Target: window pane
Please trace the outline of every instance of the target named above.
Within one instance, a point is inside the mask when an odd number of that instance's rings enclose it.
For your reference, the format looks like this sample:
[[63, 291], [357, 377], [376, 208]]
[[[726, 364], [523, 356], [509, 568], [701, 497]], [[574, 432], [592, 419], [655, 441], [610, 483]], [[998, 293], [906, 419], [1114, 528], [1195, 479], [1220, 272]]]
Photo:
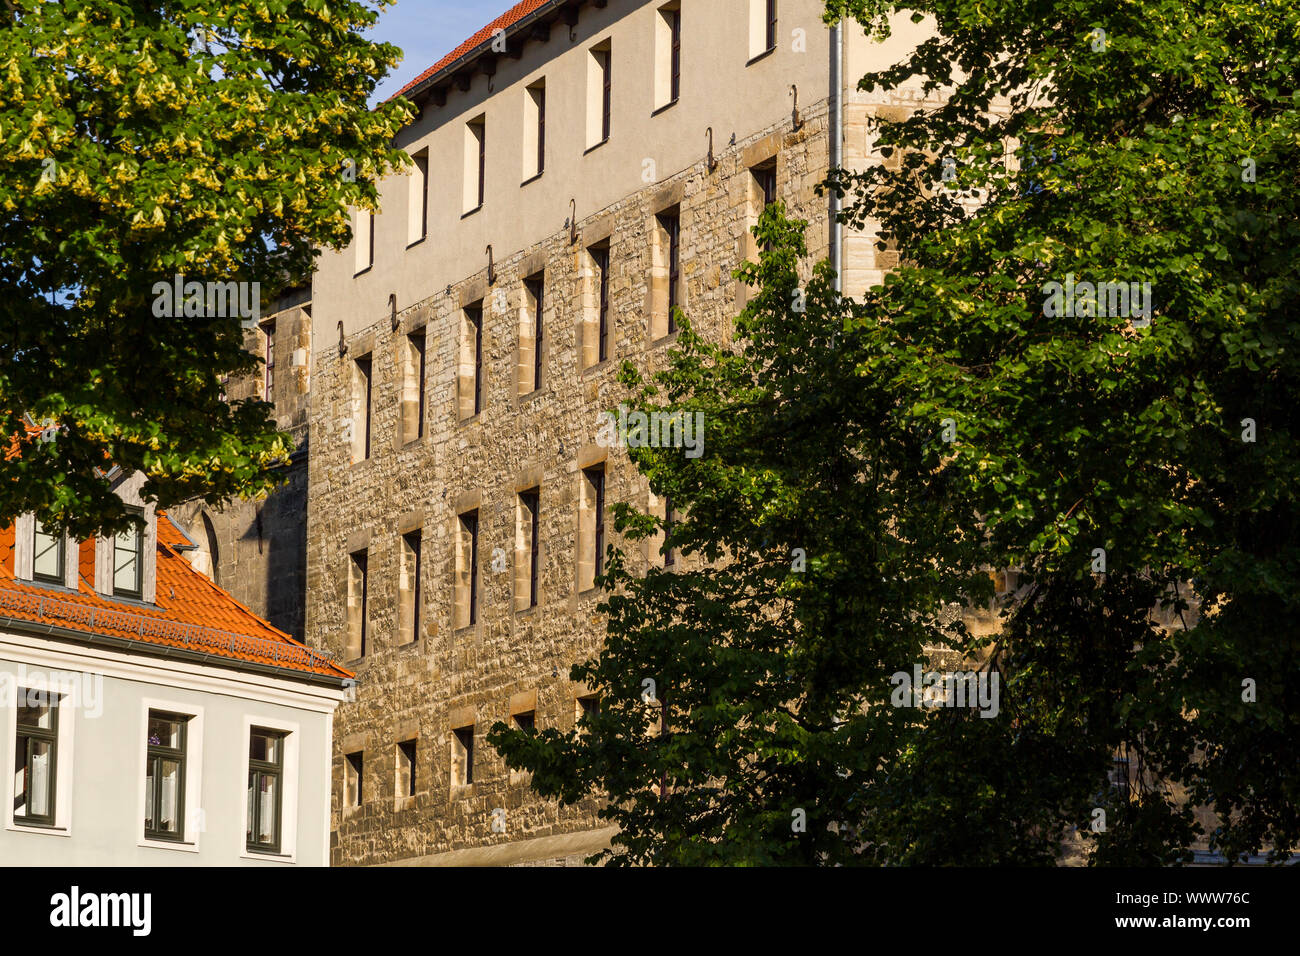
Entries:
[[51, 796], [52, 746], [48, 741], [29, 739], [29, 773], [27, 781], [27, 814], [35, 816], [48, 816], [51, 812], [50, 800]]
[[147, 832], [155, 829], [154, 818], [154, 801], [156, 774], [158, 759], [148, 759], [147, 764], [146, 789], [145, 826]]
[[34, 537], [34, 562], [33, 571], [35, 576], [44, 578], [61, 579], [63, 573], [62, 560], [62, 538], [45, 533], [38, 522]]
[[259, 843], [270, 844], [275, 843], [275, 829], [277, 793], [277, 778], [270, 775], [262, 775], [259, 782], [258, 805], [259, 812], [258, 829], [255, 840]]
[[151, 712], [148, 722], [148, 745], [176, 749], [181, 749], [182, 721], [170, 717], [156, 716]]
[[251, 734], [250, 751], [250, 759], [257, 761], [275, 764], [279, 763], [279, 737], [261, 732], [255, 731]]
[[139, 576], [139, 532], [135, 528], [118, 534], [115, 540], [114, 591], [135, 592], [140, 591]]
[[179, 761], [163, 759], [159, 761], [161, 773], [160, 805], [158, 809], [158, 823], [157, 827], [158, 831], [179, 835], [180, 831], [179, 815], [181, 794], [181, 770]]
[[253, 837], [255, 824], [255, 802], [254, 797], [256, 790], [259, 774], [255, 771], [251, 771], [249, 777], [247, 795], [247, 826], [246, 841], [250, 843], [253, 841]]
[[20, 690], [19, 695], [19, 705], [17, 709], [17, 722], [19, 726], [23, 726], [48, 730], [53, 729], [53, 723], [54, 713], [46, 691]]

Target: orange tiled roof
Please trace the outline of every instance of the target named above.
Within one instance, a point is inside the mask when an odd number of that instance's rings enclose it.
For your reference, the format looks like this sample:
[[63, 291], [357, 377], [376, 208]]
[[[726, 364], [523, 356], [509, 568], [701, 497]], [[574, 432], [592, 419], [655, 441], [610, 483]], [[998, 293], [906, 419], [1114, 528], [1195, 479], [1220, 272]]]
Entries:
[[441, 70], [491, 39], [495, 31], [507, 29], [532, 12], [545, 4], [549, 0], [523, 0], [482, 28], [452, 51], [405, 86], [393, 98], [401, 96]]
[[267, 665], [304, 674], [343, 680], [355, 676], [261, 619], [195, 569], [176, 548], [189, 542], [163, 512], [158, 512], [156, 607], [128, 605], [104, 597], [93, 590], [94, 550], [92, 541], [82, 542], [79, 552], [79, 577], [77, 593], [15, 579], [13, 525], [0, 531], [0, 617], [56, 626], [82, 632], [128, 639], [146, 644], [186, 649], [230, 661]]

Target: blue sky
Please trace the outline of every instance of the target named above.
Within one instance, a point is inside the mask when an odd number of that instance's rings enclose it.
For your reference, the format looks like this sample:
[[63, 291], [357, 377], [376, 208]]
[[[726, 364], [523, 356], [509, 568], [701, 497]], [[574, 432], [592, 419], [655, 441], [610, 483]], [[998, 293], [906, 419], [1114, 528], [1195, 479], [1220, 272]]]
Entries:
[[373, 102], [381, 101], [394, 93], [478, 30], [511, 7], [516, 0], [398, 0], [395, 4], [383, 10], [373, 34], [375, 39], [395, 44], [403, 50], [405, 55], [392, 74], [379, 84]]

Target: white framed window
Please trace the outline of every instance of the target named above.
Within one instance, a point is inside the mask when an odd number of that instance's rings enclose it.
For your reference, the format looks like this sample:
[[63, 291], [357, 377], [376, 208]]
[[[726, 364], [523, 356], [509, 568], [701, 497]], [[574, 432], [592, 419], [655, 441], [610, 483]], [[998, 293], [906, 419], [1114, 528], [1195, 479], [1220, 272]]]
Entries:
[[300, 725], [275, 718], [245, 714], [242, 734], [245, 773], [238, 783], [243, 786], [242, 823], [238, 834], [240, 858], [296, 863], [298, 821]]
[[137, 737], [137, 833], [139, 846], [187, 852], [199, 852], [201, 836], [205, 829], [202, 782], [204, 742], [204, 708], [193, 704], [170, 700], [147, 698], [140, 700], [140, 722]]
[[76, 713], [73, 694], [58, 684], [53, 686], [46, 675], [28, 671], [22, 684], [15, 687], [14, 706], [7, 707], [5, 742], [0, 752], [10, 769], [5, 804], [5, 829], [70, 837], [74, 765], [74, 732]]

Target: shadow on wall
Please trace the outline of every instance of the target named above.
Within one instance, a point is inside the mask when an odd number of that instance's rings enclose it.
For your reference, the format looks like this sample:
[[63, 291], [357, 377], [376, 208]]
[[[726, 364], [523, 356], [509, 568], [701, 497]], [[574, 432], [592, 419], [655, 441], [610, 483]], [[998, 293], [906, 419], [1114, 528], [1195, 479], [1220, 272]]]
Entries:
[[305, 438], [294, 452], [288, 475], [288, 482], [259, 503], [245, 536], [254, 538], [265, 578], [266, 620], [300, 641], [305, 639], [308, 448]]

